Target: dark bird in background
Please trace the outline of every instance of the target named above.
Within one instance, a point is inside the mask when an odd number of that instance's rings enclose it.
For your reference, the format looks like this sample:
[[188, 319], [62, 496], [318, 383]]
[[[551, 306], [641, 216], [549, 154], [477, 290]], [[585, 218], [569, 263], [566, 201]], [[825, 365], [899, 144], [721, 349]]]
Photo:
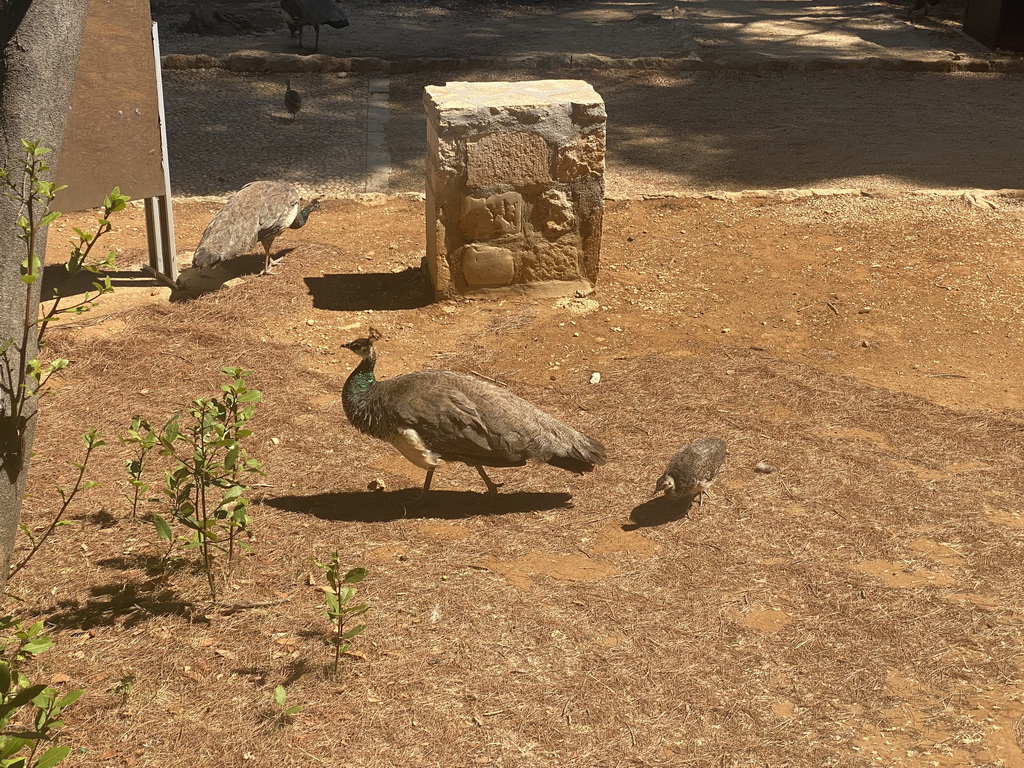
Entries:
[[270, 254], [274, 239], [288, 228], [297, 229], [304, 226], [310, 213], [319, 209], [319, 200], [315, 199], [302, 208], [299, 192], [288, 184], [271, 181], [256, 181], [248, 184], [230, 197], [205, 230], [193, 258], [193, 266], [200, 268], [209, 267], [245, 255], [259, 242], [263, 245], [265, 256], [264, 274], [269, 274], [279, 261], [271, 261]]
[[701, 507], [708, 488], [714, 481], [726, 457], [726, 443], [719, 438], [698, 438], [680, 449], [670, 461], [664, 473], [657, 482], [655, 494], [663, 491], [668, 498], [677, 499], [697, 497]]
[[434, 472], [441, 460], [462, 462], [477, 469], [491, 495], [500, 487], [489, 478], [483, 467], [522, 467], [530, 459], [582, 474], [606, 462], [605, 447], [598, 441], [566, 425], [504, 389], [474, 377], [442, 370], [416, 371], [378, 382], [374, 374], [376, 355], [373, 344], [381, 335], [372, 328], [367, 336], [342, 345], [362, 358], [343, 386], [343, 408], [350, 422], [361, 432], [393, 444], [409, 461], [427, 471], [420, 499], [428, 492]]
[[908, 12], [908, 16], [916, 11], [923, 11], [923, 15], [928, 15], [928, 11], [929, 7], [937, 6], [942, 0], [916, 0], [915, 4]]
[[318, 51], [320, 25], [326, 25], [339, 29], [349, 26], [347, 18], [339, 3], [334, 0], [281, 0], [281, 12], [293, 38], [298, 31], [299, 37], [299, 45], [302, 46], [302, 34], [304, 26], [313, 26], [315, 33], [315, 41], [314, 52]]
[[290, 78], [286, 82], [286, 90], [284, 96], [284, 103], [287, 110], [292, 116], [293, 121], [296, 114], [301, 109], [302, 101], [301, 94], [296, 90], [292, 89]]

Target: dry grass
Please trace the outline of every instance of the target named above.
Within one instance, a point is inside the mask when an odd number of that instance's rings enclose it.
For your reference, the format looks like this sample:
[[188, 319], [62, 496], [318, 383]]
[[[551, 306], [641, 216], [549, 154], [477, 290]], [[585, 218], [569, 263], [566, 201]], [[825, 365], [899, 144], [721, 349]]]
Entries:
[[[13, 585], [25, 614], [47, 618], [60, 650], [40, 660], [40, 677], [63, 674], [90, 694], [68, 714], [67, 740], [86, 749], [69, 766], [368, 766], [991, 765], [1018, 760], [1021, 676], [1021, 413], [957, 410], [816, 368], [806, 357], [700, 335], [705, 323], [685, 306], [695, 278], [726, 297], [726, 265], [709, 258], [678, 284], [660, 284], [660, 296], [636, 296], [644, 274], [663, 272], [677, 233], [708, 213], [653, 203], [611, 207], [609, 232], [640, 227], [663, 239], [642, 258], [609, 237], [597, 312], [581, 317], [543, 305], [425, 304], [412, 274], [399, 271], [419, 254], [387, 246], [421, 226], [412, 203], [392, 203], [387, 234], [356, 206], [342, 203], [304, 236], [339, 243], [300, 242], [279, 273], [186, 304], [130, 304], [91, 329], [54, 331], [54, 349], [75, 364], [44, 408], [27, 518], [38, 525], [53, 506], [51, 487], [77, 453], [72, 435], [94, 425], [112, 437], [139, 412], [161, 421], [219, 385], [218, 367], [232, 363], [254, 370], [253, 384], [265, 392], [250, 449], [269, 470], [254, 511], [257, 554], [241, 559], [220, 608], [205, 602], [205, 580], [190, 567], [156, 572], [157, 541], [148, 523], [127, 521], [121, 452], [113, 446], [97, 457], [96, 474], [105, 483], [78, 506], [79, 516]], [[352, 361], [336, 347], [370, 322], [384, 331], [382, 376], [429, 365], [483, 373], [606, 442], [611, 461], [581, 479], [546, 466], [496, 472], [507, 484], [497, 502], [484, 499], [472, 469], [444, 466], [430, 507], [408, 509], [422, 477], [388, 446], [367, 440], [346, 424], [337, 394]], [[371, 571], [360, 592], [373, 608], [339, 679], [331, 679], [320, 593], [308, 576], [335, 547], [347, 566], [363, 565]], [[719, 435], [729, 443], [730, 458], [711, 499], [687, 518], [649, 495], [669, 455], [697, 433]], [[278, 683], [304, 711], [283, 727], [276, 721], [271, 692]], [[751, 471], [763, 459], [778, 469], [767, 476]], [[796, 263], [786, 280], [798, 286], [806, 277]], [[373, 477], [385, 481], [383, 493], [364, 490]], [[126, 696], [114, 689], [129, 674], [134, 680]], [[875, 257], [852, 248], [849, 264]], [[798, 204], [780, 218], [807, 214]]]

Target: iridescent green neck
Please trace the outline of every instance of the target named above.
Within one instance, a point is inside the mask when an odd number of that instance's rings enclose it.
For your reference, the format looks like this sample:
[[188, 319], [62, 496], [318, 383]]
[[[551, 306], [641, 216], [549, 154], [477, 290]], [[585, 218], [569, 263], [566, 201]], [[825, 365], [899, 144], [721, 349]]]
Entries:
[[346, 383], [346, 389], [350, 388], [357, 392], [364, 392], [375, 384], [374, 362], [369, 360], [363, 360], [350, 375]]

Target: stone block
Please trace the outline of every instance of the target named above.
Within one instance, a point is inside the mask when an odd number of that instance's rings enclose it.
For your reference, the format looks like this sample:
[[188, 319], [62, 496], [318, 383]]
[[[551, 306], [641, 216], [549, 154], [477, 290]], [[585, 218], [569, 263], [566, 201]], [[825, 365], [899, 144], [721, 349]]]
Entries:
[[551, 165], [550, 150], [544, 138], [534, 133], [519, 132], [515, 133], [499, 133], [483, 136], [476, 141], [466, 141], [467, 169], [467, 185], [471, 188], [483, 188], [505, 186], [518, 187], [543, 184], [551, 180]]
[[510, 192], [482, 198], [468, 196], [464, 199], [462, 212], [459, 221], [459, 229], [466, 240], [472, 242], [489, 240], [501, 235], [509, 235], [519, 232], [521, 225], [521, 213], [524, 199], [518, 193]]
[[515, 275], [515, 260], [511, 250], [500, 247], [471, 243], [460, 248], [456, 253], [456, 260], [461, 264], [462, 272], [467, 285], [471, 288], [492, 288], [510, 285]]
[[426, 270], [438, 298], [527, 291], [549, 296], [591, 290], [598, 274], [603, 208], [606, 114], [604, 102], [588, 83], [578, 80], [545, 80], [522, 82], [453, 83], [425, 88], [424, 102], [427, 115]]

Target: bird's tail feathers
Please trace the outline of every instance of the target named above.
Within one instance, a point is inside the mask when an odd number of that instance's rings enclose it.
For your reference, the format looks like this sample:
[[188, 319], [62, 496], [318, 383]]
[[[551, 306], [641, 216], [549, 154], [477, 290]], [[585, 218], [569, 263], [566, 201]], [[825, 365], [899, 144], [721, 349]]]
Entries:
[[570, 445], [569, 449], [551, 457], [547, 460], [548, 464], [577, 473], [582, 473], [592, 471], [596, 465], [602, 465], [606, 463], [606, 452], [604, 446], [597, 440], [581, 433], [577, 433], [577, 439]]

